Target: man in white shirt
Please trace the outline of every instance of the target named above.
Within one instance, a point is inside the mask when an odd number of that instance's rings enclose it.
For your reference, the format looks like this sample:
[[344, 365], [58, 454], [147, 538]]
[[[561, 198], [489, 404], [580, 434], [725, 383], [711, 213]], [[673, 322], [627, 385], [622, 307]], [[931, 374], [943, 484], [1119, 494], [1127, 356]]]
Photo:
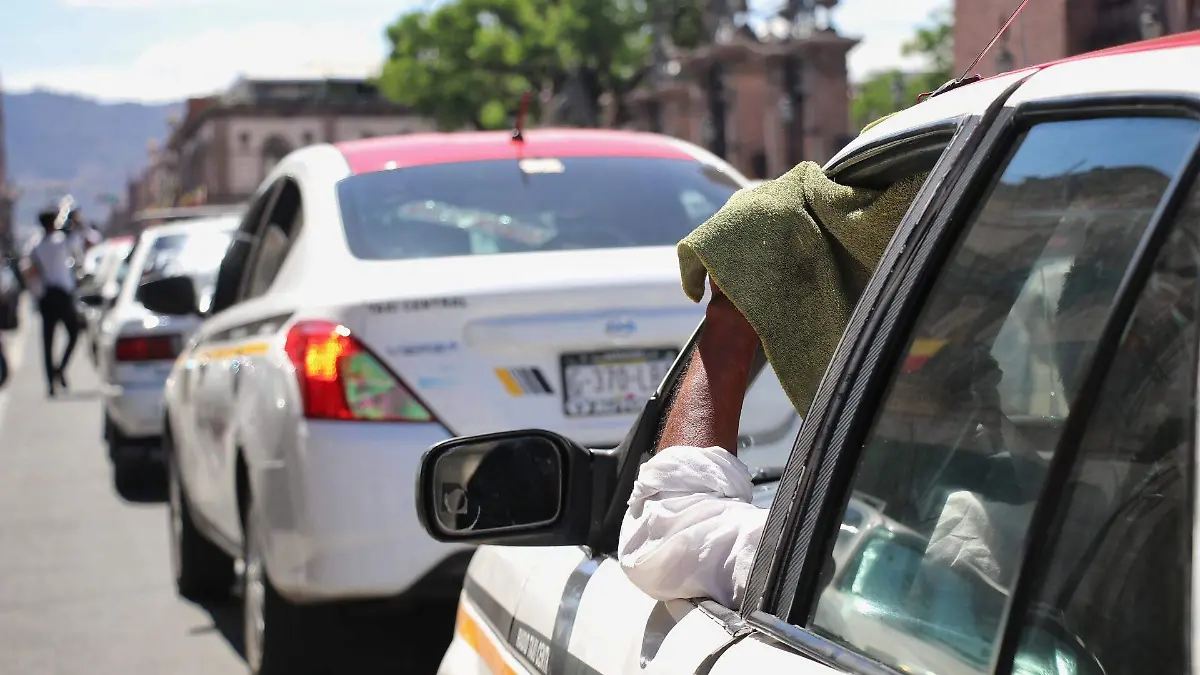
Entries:
[[712, 298], [707, 308], [704, 331], [676, 393], [654, 456], [640, 468], [620, 534], [618, 560], [631, 581], [647, 594], [659, 600], [709, 597], [732, 609], [739, 607], [768, 512], [751, 504], [752, 481], [747, 467], [736, 457], [738, 424], [752, 365], [759, 342], [754, 330], [731, 302], [711, 281]]
[[[69, 214], [60, 215], [57, 210], [46, 210], [38, 215], [44, 233], [30, 250], [28, 257], [33, 279], [32, 289], [38, 300], [38, 307], [42, 318], [43, 356], [49, 397], [55, 396], [58, 388], [67, 389], [65, 373], [77, 341], [79, 330], [78, 317], [75, 306], [76, 280], [74, 270], [75, 262], [81, 258], [86, 245], [83, 225], [66, 231], [60, 225], [68, 222]], [[68, 342], [61, 358], [56, 364], [53, 355], [53, 345], [56, 327], [61, 322], [68, 333]]]

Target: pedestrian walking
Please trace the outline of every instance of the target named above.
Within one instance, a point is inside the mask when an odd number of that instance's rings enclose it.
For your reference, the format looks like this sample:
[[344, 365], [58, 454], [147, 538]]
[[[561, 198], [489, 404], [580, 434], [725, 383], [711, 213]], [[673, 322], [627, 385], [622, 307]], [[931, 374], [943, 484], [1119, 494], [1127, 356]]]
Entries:
[[[68, 386], [65, 373], [76, 345], [80, 327], [75, 306], [76, 277], [74, 271], [75, 261], [81, 258], [87, 239], [86, 226], [64, 227], [71, 220], [69, 214], [55, 209], [47, 209], [38, 215], [43, 231], [42, 236], [33, 246], [28, 255], [29, 269], [33, 278], [30, 286], [36, 298], [42, 321], [43, 356], [48, 395], [53, 398], [59, 389], [65, 390]], [[55, 360], [53, 350], [56, 327], [61, 323], [66, 328], [68, 340], [60, 360]]]

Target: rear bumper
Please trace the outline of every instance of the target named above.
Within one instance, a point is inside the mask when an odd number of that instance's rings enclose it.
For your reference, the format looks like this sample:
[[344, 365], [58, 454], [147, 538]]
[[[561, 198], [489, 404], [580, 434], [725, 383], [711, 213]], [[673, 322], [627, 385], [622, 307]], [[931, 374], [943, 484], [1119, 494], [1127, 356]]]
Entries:
[[295, 602], [382, 598], [457, 597], [470, 548], [434, 542], [417, 521], [414, 491], [421, 458], [427, 448], [449, 436], [441, 425], [344, 422], [304, 422], [292, 426], [297, 437], [283, 446], [288, 449], [285, 460], [252, 467], [257, 507], [266, 526], [264, 554], [272, 582], [282, 595]]

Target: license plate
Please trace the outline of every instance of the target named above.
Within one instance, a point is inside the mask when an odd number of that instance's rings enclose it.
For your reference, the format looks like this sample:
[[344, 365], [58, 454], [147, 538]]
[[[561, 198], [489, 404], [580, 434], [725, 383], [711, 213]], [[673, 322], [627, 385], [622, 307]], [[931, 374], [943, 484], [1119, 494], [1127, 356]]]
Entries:
[[561, 356], [564, 414], [568, 417], [588, 417], [622, 415], [639, 412], [646, 401], [656, 390], [678, 355], [678, 350], [671, 348], [615, 350], [599, 352], [565, 354]]

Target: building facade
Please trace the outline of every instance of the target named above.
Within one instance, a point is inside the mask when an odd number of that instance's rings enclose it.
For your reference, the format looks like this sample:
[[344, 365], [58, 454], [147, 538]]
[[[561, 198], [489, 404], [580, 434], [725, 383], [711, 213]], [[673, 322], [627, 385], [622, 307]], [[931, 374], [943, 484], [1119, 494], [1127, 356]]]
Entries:
[[[1010, 28], [980, 63], [974, 72], [987, 76], [1112, 46], [1200, 28], [1200, 0], [1039, 0], [1028, 4]], [[961, 74], [987, 45], [1011, 14], [1017, 3], [1012, 0], [955, 0], [955, 74]]]
[[660, 44], [655, 71], [649, 85], [634, 92], [629, 101], [634, 119], [631, 127], [676, 136], [707, 148], [748, 176], [761, 179], [779, 176], [803, 160], [825, 162], [849, 141], [849, 86], [845, 56], [859, 41], [840, 35], [830, 23], [818, 21], [816, 9], [828, 13], [837, 1], [793, 2], [759, 33], [733, 24], [730, 15], [712, 17], [713, 41], [693, 50], [679, 50]]
[[164, 144], [148, 148], [148, 166], [144, 173], [130, 185], [127, 200], [133, 213], [144, 208], [212, 204], [234, 204], [247, 200], [278, 161], [293, 150], [316, 143], [330, 143], [376, 136], [432, 131], [435, 125], [404, 107], [386, 100], [365, 80], [327, 79], [323, 80], [240, 80], [219, 96], [190, 99]]

